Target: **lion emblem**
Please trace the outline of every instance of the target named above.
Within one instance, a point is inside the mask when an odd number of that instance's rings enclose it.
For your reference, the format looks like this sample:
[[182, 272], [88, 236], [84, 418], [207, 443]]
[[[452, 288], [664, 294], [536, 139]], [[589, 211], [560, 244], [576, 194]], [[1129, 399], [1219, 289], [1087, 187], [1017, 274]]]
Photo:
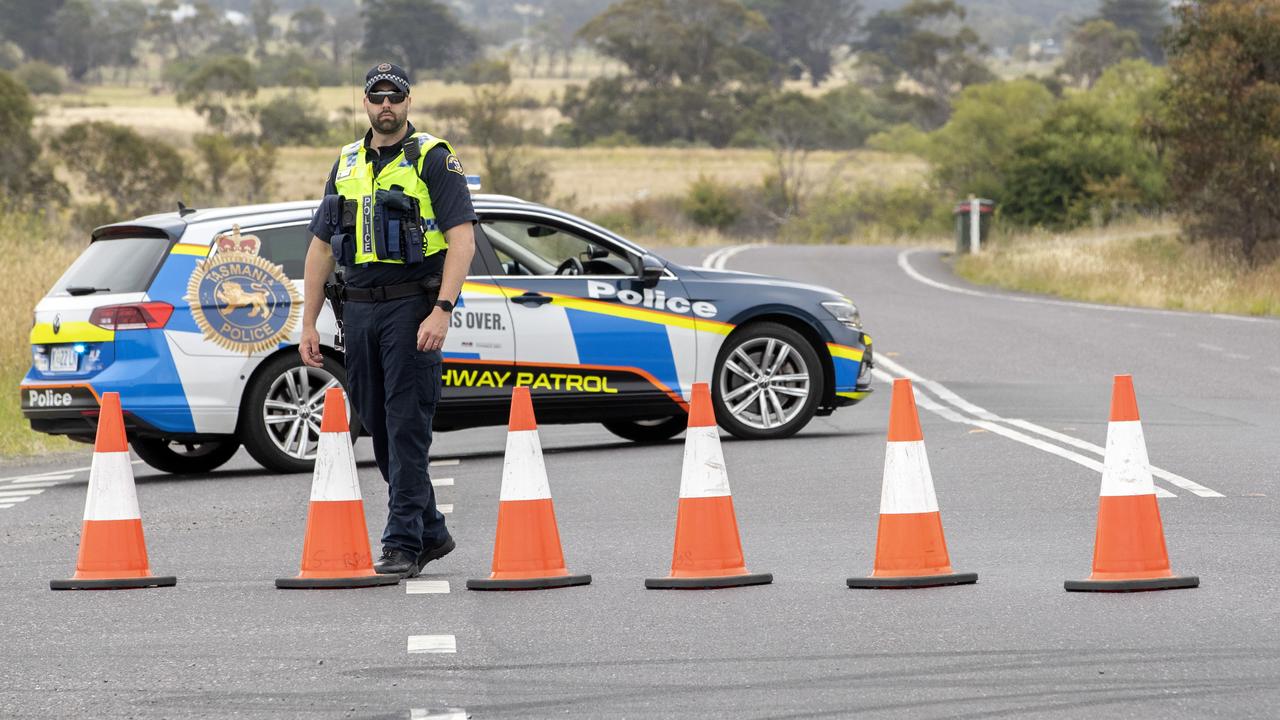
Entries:
[[251, 311], [247, 314], [251, 318], [267, 318], [269, 314], [269, 291], [266, 285], [258, 282], [251, 282], [252, 291], [246, 291], [240, 283], [234, 280], [227, 280], [219, 285], [214, 293], [219, 303], [218, 312], [225, 318], [238, 309], [248, 307]]

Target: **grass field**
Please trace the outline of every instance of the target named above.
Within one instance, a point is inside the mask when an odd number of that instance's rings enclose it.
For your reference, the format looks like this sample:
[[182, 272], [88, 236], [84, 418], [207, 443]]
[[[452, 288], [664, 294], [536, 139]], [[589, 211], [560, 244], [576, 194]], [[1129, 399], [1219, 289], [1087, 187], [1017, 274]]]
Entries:
[[74, 235], [64, 223], [39, 217], [0, 213], [0, 273], [9, 278], [21, 278], [21, 281], [0, 283], [0, 339], [0, 379], [5, 402], [0, 402], [0, 459], [33, 455], [81, 447], [69, 441], [32, 432], [20, 411], [17, 388], [31, 361], [28, 336], [32, 326], [34, 306], [85, 246], [85, 240]]
[[993, 243], [989, 250], [975, 256], [964, 255], [955, 266], [959, 274], [972, 282], [1099, 303], [1232, 314], [1280, 316], [1280, 247], [1266, 248], [1270, 260], [1252, 268], [1207, 243], [1186, 243], [1179, 239], [1177, 227], [1171, 223], [1144, 223], [1062, 235], [1039, 233], [1005, 238]]

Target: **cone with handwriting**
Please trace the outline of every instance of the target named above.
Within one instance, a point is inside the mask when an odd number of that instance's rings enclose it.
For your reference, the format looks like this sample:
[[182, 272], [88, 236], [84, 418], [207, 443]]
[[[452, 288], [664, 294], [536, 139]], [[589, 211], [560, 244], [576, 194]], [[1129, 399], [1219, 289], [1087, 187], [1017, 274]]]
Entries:
[[102, 396], [94, 453], [92, 460], [76, 572], [72, 579], [50, 581], [52, 590], [117, 589], [174, 586], [177, 582], [174, 576], [151, 576], [119, 395], [109, 391]]
[[590, 584], [591, 575], [570, 575], [565, 563], [529, 391], [528, 387], [518, 386], [513, 389], [491, 573], [487, 578], [468, 579], [466, 585], [469, 590], [520, 590], [556, 588]]
[[716, 425], [709, 387], [706, 383], [696, 383], [693, 387], [686, 438], [671, 573], [666, 577], [645, 579], [645, 587], [651, 589], [695, 589], [767, 584], [773, 579], [770, 573], [750, 573], [746, 568], [723, 456]]
[[1114, 377], [1110, 423], [1109, 421], [1098, 512], [1092, 575], [1084, 580], [1064, 582], [1067, 591], [1125, 592], [1198, 587], [1199, 579], [1194, 576], [1179, 577], [1172, 574], [1131, 375], [1119, 375]]
[[851, 588], [915, 588], [976, 583], [977, 573], [958, 573], [952, 570], [910, 379], [894, 379], [874, 567], [871, 577], [849, 578], [846, 585]]
[[300, 571], [296, 577], [276, 579], [276, 587], [282, 589], [358, 588], [399, 584], [399, 574], [377, 574], [374, 569], [342, 388], [335, 387], [326, 390], [319, 442], [317, 450]]

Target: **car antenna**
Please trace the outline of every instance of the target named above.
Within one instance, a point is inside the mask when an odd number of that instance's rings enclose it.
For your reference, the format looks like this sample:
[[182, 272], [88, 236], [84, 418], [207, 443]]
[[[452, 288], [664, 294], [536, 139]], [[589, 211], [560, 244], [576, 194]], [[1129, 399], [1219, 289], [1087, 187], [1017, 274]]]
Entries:
[[190, 214], [197, 212], [196, 208], [190, 208], [185, 205], [180, 199], [177, 204], [178, 204], [178, 210], [180, 217], [184, 217]]

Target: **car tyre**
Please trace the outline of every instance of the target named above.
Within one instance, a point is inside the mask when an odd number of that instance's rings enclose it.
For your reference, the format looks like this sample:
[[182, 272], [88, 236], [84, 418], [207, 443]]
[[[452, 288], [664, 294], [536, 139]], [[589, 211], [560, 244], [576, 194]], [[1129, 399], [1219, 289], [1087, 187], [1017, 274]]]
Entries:
[[[771, 322], [760, 322], [743, 328], [729, 337], [718, 354], [713, 377], [712, 394], [718, 424], [736, 437], [746, 439], [767, 439], [789, 437], [801, 429], [813, 418], [825, 390], [823, 365], [811, 342], [798, 332], [782, 324]], [[765, 396], [762, 410], [759, 397], [762, 392]]]
[[175, 441], [154, 438], [134, 439], [131, 444], [134, 451], [148, 466], [160, 471], [179, 475], [208, 473], [223, 465], [236, 453], [240, 446], [239, 440], [230, 437], [223, 440], [192, 442]]
[[603, 426], [612, 433], [622, 438], [640, 443], [656, 443], [668, 440], [686, 429], [689, 416], [683, 414], [666, 418], [642, 420], [613, 420], [603, 422]]
[[[247, 389], [241, 410], [240, 439], [251, 456], [266, 469], [282, 473], [312, 472], [322, 417], [324, 392], [333, 382], [345, 388], [345, 370], [340, 361], [326, 355], [321, 368], [305, 367], [296, 351], [280, 355], [264, 364], [256, 374]], [[353, 440], [359, 436], [360, 422], [348, 405], [349, 426]], [[309, 401], [301, 403], [299, 398], [305, 394]], [[303, 403], [306, 407], [305, 413], [298, 410]], [[296, 432], [293, 432], [294, 420], [298, 420]]]

